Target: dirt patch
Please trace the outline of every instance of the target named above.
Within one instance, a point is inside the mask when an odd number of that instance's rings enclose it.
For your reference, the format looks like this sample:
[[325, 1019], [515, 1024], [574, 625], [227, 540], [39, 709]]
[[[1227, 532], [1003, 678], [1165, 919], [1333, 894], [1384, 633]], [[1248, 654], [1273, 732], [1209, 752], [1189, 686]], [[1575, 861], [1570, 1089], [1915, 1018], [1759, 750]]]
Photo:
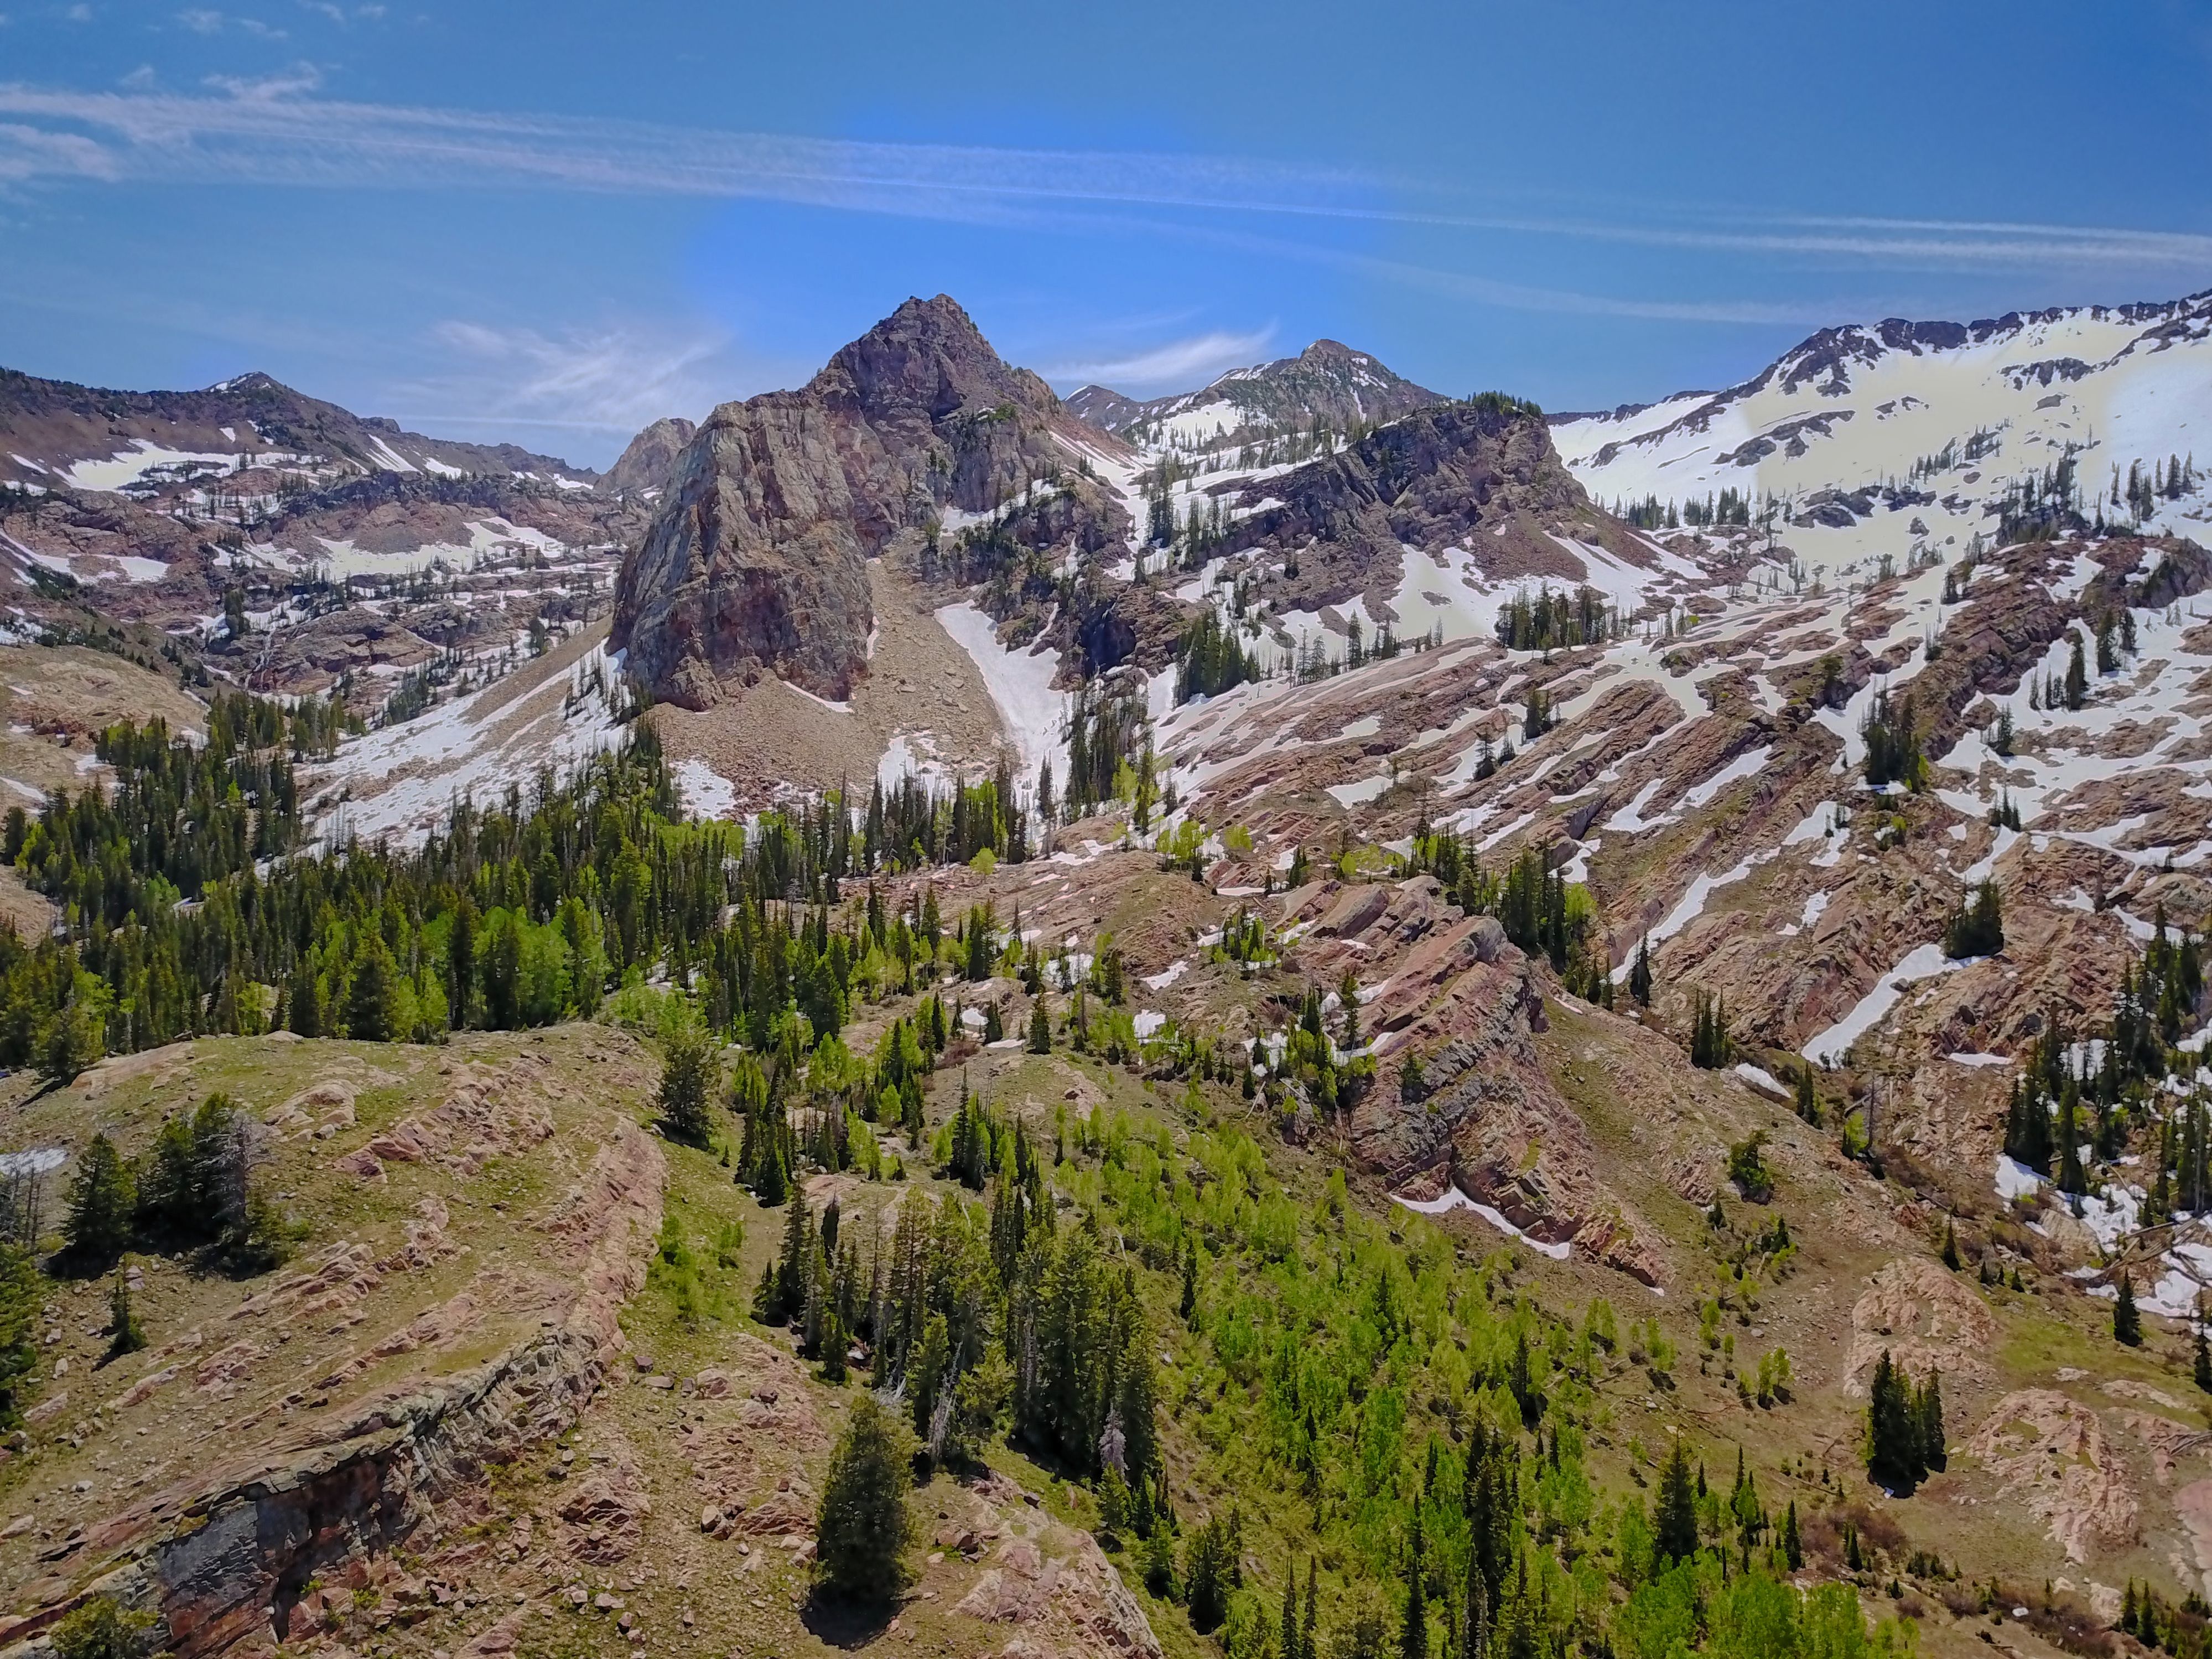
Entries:
[[2054, 1389], [2025, 1389], [2006, 1395], [1968, 1443], [1967, 1450], [1999, 1480], [2004, 1494], [2021, 1499], [2073, 1561], [2086, 1562], [2092, 1549], [2120, 1548], [2134, 1542], [2140, 1534], [2138, 1498], [2094, 1412]]
[[842, 712], [769, 676], [699, 713], [664, 703], [651, 714], [671, 760], [697, 759], [735, 786], [740, 808], [764, 805], [791, 787], [816, 792], [844, 784], [865, 792], [895, 734], [905, 733], [916, 762], [933, 758], [951, 769], [981, 769], [995, 761], [1004, 734], [995, 705], [973, 660], [936, 620], [926, 599], [892, 566], [879, 559], [869, 566], [877, 633], [873, 657]]
[[2203, 1589], [2212, 1594], [2212, 1478], [2196, 1481], [2177, 1492], [2174, 1501], [2177, 1516], [2185, 1530], [2187, 1544]]
[[21, 939], [29, 941], [44, 936], [59, 918], [59, 910], [49, 899], [29, 890], [13, 866], [0, 867], [0, 927], [12, 927]]

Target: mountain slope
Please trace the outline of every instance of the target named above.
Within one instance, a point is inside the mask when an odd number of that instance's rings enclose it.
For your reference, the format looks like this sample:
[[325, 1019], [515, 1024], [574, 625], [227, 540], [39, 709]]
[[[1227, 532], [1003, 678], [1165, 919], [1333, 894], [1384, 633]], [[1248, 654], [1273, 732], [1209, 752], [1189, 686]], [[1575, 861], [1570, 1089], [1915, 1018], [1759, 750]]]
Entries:
[[164, 484], [222, 477], [256, 467], [319, 478], [380, 471], [541, 480], [558, 487], [588, 489], [598, 475], [510, 444], [486, 446], [423, 437], [386, 419], [358, 416], [256, 372], [198, 391], [133, 392], [94, 388], [0, 370], [0, 482], [155, 495]]
[[1755, 517], [1790, 527], [1792, 543], [1810, 562], [1838, 572], [1885, 550], [1901, 557], [1916, 545], [1957, 556], [1978, 534], [1984, 545], [2002, 538], [2008, 495], [2014, 519], [2087, 530], [2100, 523], [2154, 532], [2204, 535], [2212, 507], [2191, 457], [2199, 438], [2212, 455], [2212, 293], [2168, 303], [2052, 309], [1966, 324], [1889, 322], [1822, 330], [1747, 381], [1719, 393], [1683, 393], [1654, 404], [1553, 418], [1554, 436], [1565, 459], [1595, 498], [1627, 507], [1650, 500], [1681, 507], [1729, 491], [1750, 498]]

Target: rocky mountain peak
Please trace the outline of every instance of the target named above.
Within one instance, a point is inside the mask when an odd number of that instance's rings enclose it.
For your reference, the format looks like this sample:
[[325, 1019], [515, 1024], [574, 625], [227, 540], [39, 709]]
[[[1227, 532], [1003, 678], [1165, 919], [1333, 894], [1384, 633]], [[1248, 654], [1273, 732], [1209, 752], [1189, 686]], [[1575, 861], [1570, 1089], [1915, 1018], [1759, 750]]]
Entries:
[[720, 699], [725, 684], [773, 672], [817, 695], [842, 698], [864, 671], [873, 614], [866, 561], [897, 546], [918, 546], [943, 508], [990, 514], [1071, 460], [1069, 441], [1083, 431], [1039, 376], [1005, 363], [957, 301], [945, 295], [911, 300], [839, 352], [805, 387], [721, 405], [682, 451], [645, 542], [623, 566], [613, 635], [656, 696], [699, 708]]
[[1184, 448], [1245, 443], [1257, 434], [1305, 428], [1318, 420], [1340, 430], [1354, 422], [1371, 425], [1449, 400], [1395, 374], [1373, 356], [1327, 337], [1313, 342], [1296, 356], [1231, 370], [1197, 391], [1139, 402], [1103, 386], [1086, 386], [1067, 399], [1067, 409], [1101, 430], [1131, 435], [1144, 442], [1170, 438]]
[[1058, 410], [1058, 400], [1038, 376], [1005, 364], [962, 307], [946, 295], [929, 299], [910, 298], [884, 320], [838, 352], [805, 389], [828, 403], [849, 398], [857, 414], [872, 422], [939, 421], [962, 410], [1014, 403], [1044, 416]]
[[698, 430], [694, 422], [680, 417], [665, 417], [650, 423], [632, 439], [601, 483], [607, 494], [648, 500], [666, 487], [678, 454]]

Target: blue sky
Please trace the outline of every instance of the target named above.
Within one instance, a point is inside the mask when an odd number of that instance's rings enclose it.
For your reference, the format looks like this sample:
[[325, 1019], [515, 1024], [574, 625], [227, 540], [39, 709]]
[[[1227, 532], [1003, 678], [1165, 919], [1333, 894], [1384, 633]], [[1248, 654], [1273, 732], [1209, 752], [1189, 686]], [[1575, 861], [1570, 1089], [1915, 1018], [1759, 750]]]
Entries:
[[2212, 286], [2212, 185], [2202, 163], [2212, 93], [2212, 5], [2177, 3], [1528, 4], [1013, 5], [461, 4], [250, 0], [187, 6], [0, 1], [0, 365], [115, 386], [201, 385], [255, 367], [311, 392], [436, 434], [513, 440], [599, 465], [647, 419], [797, 381], [908, 294], [953, 293], [1004, 354], [1070, 390], [1088, 378], [1152, 394], [1332, 335], [1444, 392], [1501, 386], [1560, 409], [1604, 406], [1740, 379], [1820, 325], [1890, 315], [1968, 318], [2045, 305], [2171, 297]]

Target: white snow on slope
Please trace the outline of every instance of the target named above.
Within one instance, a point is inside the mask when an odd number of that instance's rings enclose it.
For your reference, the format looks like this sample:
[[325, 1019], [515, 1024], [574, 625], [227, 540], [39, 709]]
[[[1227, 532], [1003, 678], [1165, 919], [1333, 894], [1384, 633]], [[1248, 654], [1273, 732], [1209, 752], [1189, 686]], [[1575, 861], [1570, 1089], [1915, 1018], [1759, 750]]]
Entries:
[[994, 621], [969, 601], [963, 601], [939, 609], [935, 615], [945, 631], [974, 659], [997, 708], [1008, 741], [1021, 757], [1023, 771], [1033, 777], [1041, 763], [1053, 757], [1060, 745], [1066, 713], [1066, 696], [1051, 685], [1059, 668], [1058, 653], [1043, 648], [1029, 651], [1007, 650], [997, 642]]
[[1553, 1260], [1566, 1261], [1571, 1255], [1571, 1243], [1549, 1243], [1532, 1237], [1516, 1225], [1493, 1206], [1476, 1201], [1454, 1186], [1434, 1200], [1415, 1200], [1393, 1194], [1393, 1201], [1410, 1211], [1435, 1218], [1456, 1209], [1470, 1211], [1499, 1231], [1518, 1240]]
[[1945, 957], [1940, 944], [1930, 942], [1917, 947], [1891, 969], [1885, 973], [1843, 1019], [1810, 1040], [1802, 1051], [1808, 1060], [1825, 1065], [1838, 1063], [1852, 1044], [1875, 1027], [1899, 1000], [1907, 984], [1964, 967], [1966, 962]]
[[626, 744], [629, 734], [605, 700], [593, 695], [564, 714], [563, 703], [576, 674], [590, 675], [596, 665], [605, 684], [621, 684], [620, 653], [610, 654], [602, 641], [571, 668], [548, 672], [536, 686], [520, 686], [512, 675], [465, 697], [454, 698], [409, 721], [380, 728], [344, 744], [333, 762], [311, 769], [301, 783], [318, 838], [331, 847], [389, 836], [402, 845], [416, 845], [442, 822], [453, 801], [465, 796], [489, 802], [514, 783], [527, 784], [542, 766], [561, 779], [597, 753]]

